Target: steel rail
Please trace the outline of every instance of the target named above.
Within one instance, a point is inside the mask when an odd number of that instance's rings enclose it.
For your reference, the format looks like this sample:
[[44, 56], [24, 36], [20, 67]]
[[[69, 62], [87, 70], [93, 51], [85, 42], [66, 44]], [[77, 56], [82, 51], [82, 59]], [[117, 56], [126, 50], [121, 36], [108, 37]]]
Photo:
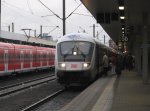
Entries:
[[27, 89], [31, 87], [39, 85], [45, 83], [49, 81], [55, 80], [57, 78], [54, 76], [49, 76], [51, 77], [47, 77], [40, 79], [37, 80], [37, 79], [33, 81], [27, 81], [24, 83], [17, 85], [18, 86], [15, 85], [11, 87], [5, 88], [7, 89], [0, 90], [0, 97], [1, 97], [12, 94], [13, 93], [26, 89]]
[[62, 89], [58, 91], [53, 93], [54, 94], [52, 94], [37, 102], [27, 107], [20, 111], [31, 111], [36, 109], [40, 106], [49, 101], [58, 95], [65, 91], [65, 89]]
[[3, 90], [13, 87], [24, 84], [35, 81], [46, 78], [54, 76], [55, 75], [50, 75], [52, 76], [46, 76], [34, 79], [22, 82], [10, 85], [4, 86], [5, 87], [0, 87], [0, 91]]

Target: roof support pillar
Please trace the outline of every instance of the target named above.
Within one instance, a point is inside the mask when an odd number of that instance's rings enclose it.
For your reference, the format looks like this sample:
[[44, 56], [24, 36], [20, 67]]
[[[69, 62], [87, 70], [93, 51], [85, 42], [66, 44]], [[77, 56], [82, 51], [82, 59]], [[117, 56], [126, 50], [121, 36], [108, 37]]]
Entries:
[[[135, 65], [136, 71], [137, 71], [140, 76], [142, 72], [141, 68], [142, 64], [142, 60], [141, 56], [142, 58], [142, 53], [141, 44], [137, 41], [141, 36], [142, 35], [135, 35], [137, 40], [135, 40], [136, 44], [135, 42], [134, 52], [135, 50]], [[138, 50], [137, 51], [137, 49], [138, 49]]]
[[148, 83], [148, 12], [144, 12], [142, 13], [143, 23], [143, 29], [142, 36], [143, 40], [142, 47], [142, 69], [143, 83], [146, 84]]

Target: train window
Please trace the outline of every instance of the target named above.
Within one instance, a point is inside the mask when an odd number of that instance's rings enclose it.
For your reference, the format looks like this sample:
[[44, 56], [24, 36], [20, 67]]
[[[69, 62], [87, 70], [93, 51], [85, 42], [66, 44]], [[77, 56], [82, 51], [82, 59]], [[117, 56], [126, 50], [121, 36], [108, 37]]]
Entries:
[[77, 43], [77, 45], [80, 51], [79, 50], [79, 54], [85, 53], [83, 54], [89, 54], [91, 47], [93, 50], [93, 44], [89, 42], [81, 42]]
[[24, 59], [24, 55], [25, 54], [21, 53], [20, 59], [23, 63]]
[[55, 57], [55, 52], [53, 50], [52, 54], [52, 58], [54, 61]]
[[49, 60], [53, 59], [52, 58], [52, 52], [50, 52], [49, 55]]
[[30, 54], [28, 52], [26, 55], [26, 61], [29, 62], [30, 60]]
[[68, 54], [72, 54], [72, 52], [75, 48], [78, 52], [78, 54], [89, 54], [91, 49], [94, 47], [94, 44], [89, 42], [80, 41], [78, 42], [64, 42], [60, 44], [61, 52], [62, 55]]
[[0, 54], [0, 64], [3, 64], [4, 62], [4, 54]]
[[43, 59], [43, 55], [44, 54], [40, 53], [40, 61], [44, 60]]
[[44, 53], [43, 53], [43, 60], [44, 62], [46, 58], [46, 54]]
[[19, 63], [20, 59], [20, 54], [17, 54], [16, 57], [16, 59]]
[[48, 51], [46, 57], [47, 55], [47, 60], [46, 58], [47, 62], [49, 60], [48, 56], [49, 58], [49, 54]]
[[35, 63], [36, 59], [36, 54], [33, 54], [33, 59], [32, 59]]
[[9, 56], [9, 63], [13, 63], [14, 61], [14, 54], [12, 52]]
[[40, 53], [38, 51], [37, 57], [37, 61], [40, 61]]

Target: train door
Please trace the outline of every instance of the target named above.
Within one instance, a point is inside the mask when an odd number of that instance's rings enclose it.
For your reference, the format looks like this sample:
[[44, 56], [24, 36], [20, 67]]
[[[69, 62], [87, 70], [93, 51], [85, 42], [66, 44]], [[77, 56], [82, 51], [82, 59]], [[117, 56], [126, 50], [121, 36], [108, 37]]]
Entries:
[[52, 66], [54, 66], [55, 55], [55, 51], [53, 49], [52, 53], [52, 57], [51, 62], [52, 60], [51, 64], [52, 62]]
[[5, 66], [4, 71], [7, 72], [8, 72], [8, 60], [9, 58], [8, 51], [9, 50], [5, 49], [4, 54], [4, 68]]
[[50, 50], [48, 59], [49, 63], [50, 68], [51, 66], [51, 52]]
[[46, 59], [47, 63], [47, 67], [49, 64], [49, 52], [47, 52]]
[[4, 70], [4, 66], [5, 68], [4, 63], [4, 50], [0, 48], [0, 72], [3, 72]]
[[20, 59], [21, 69], [25, 68], [24, 67], [24, 53], [25, 52], [21, 51], [21, 58], [20, 56], [21, 61]]
[[33, 60], [33, 54], [31, 50], [30, 53], [30, 60], [29, 58], [30, 62], [30, 68], [32, 68]]
[[42, 67], [42, 60], [43, 62], [42, 52], [40, 52], [40, 67]]

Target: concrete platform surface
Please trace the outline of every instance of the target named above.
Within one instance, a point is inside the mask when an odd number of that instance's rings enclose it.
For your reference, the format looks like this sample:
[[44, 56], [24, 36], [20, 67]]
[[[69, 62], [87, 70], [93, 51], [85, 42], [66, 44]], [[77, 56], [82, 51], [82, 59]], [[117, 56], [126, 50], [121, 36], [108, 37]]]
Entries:
[[99, 79], [92, 84], [86, 89], [78, 96], [70, 102], [70, 103], [60, 110], [58, 111], [150, 111], [150, 84], [144, 85], [142, 79], [142, 77], [137, 74], [137, 73], [133, 71], [129, 71], [125, 70], [126, 71], [122, 71], [122, 75], [118, 77], [118, 76], [109, 74], [107, 77], [103, 77]]
[[132, 71], [123, 71], [123, 72], [120, 78], [118, 86], [116, 90], [112, 107], [111, 111], [150, 111], [150, 84], [144, 85], [141, 76], [137, 75], [137, 73]]
[[86, 89], [78, 96], [70, 102], [70, 103], [60, 110], [58, 111], [97, 111], [110, 110], [113, 101], [112, 101], [114, 93], [113, 94], [114, 90], [114, 87], [113, 87], [115, 83], [117, 77], [115, 76], [117, 75], [110, 75], [106, 77], [103, 77], [99, 79], [92, 84]]

